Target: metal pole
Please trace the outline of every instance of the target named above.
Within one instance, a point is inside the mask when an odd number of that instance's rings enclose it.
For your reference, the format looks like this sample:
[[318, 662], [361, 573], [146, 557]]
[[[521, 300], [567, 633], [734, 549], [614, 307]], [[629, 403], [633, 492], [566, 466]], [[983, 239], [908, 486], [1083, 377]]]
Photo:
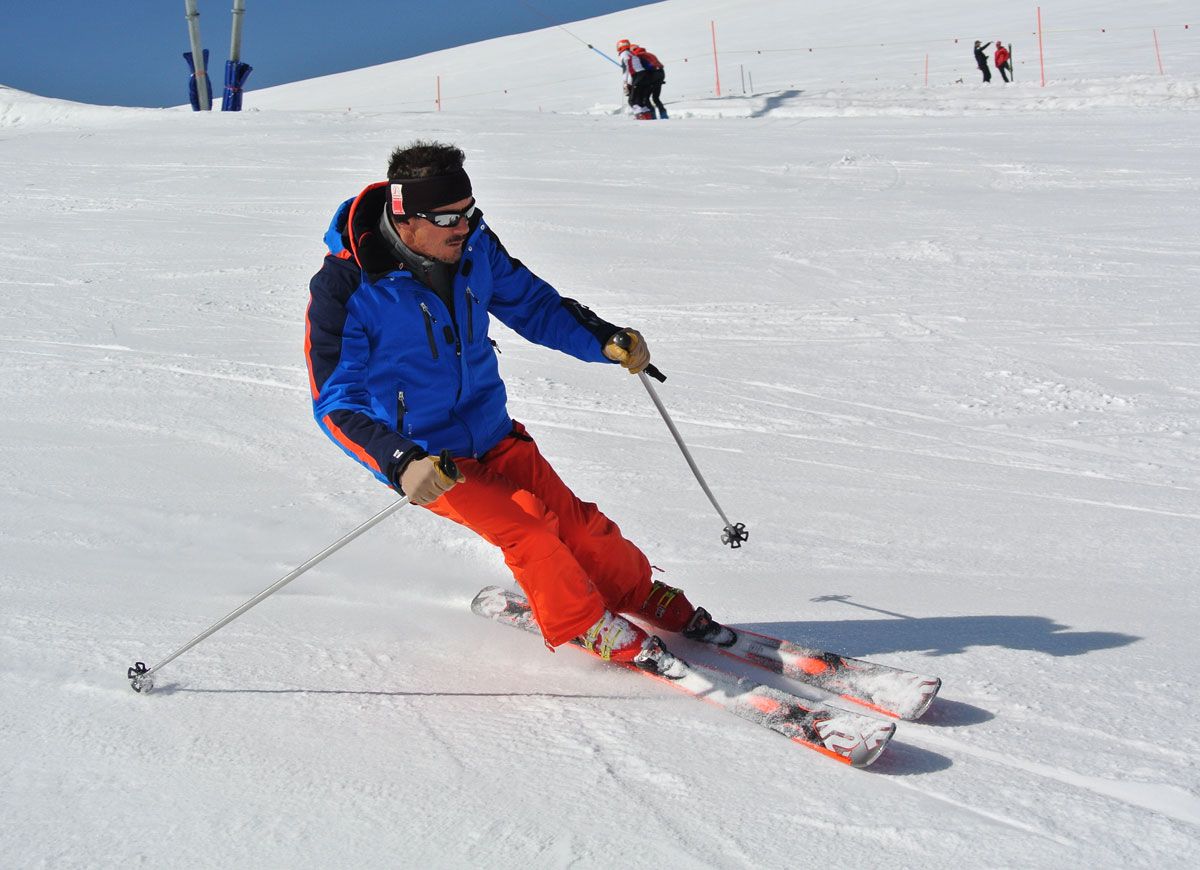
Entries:
[[[269, 587], [226, 616], [152, 667], [148, 667], [141, 661], [128, 669], [127, 675], [133, 689], [139, 692], [148, 691], [153, 688], [152, 675], [166, 665], [319, 563], [410, 502], [410, 497], [404, 496], [385, 508], [278, 580]], [[449, 450], [442, 450], [437, 461], [437, 470], [446, 480], [459, 482], [463, 480]]]
[[639, 373], [639, 377], [683, 454], [694, 475], [712, 504], [726, 525], [732, 525], [719, 505], [705, 481], [673, 421], [657, 394], [656, 390], [644, 373]]
[[645, 372], [639, 372], [638, 376], [682, 452], [697, 481], [725, 524], [722, 541], [735, 549], [749, 537], [743, 523], [734, 524], [730, 521], [718, 503], [703, 477], [674, 423]]
[[232, 22], [231, 43], [229, 60], [236, 62], [240, 61], [242, 24], [244, 12], [244, 0], [234, 0], [234, 4], [232, 10]]
[[[681, 436], [649, 380], [650, 376], [664, 383], [667, 378], [652, 364], [637, 374], [682, 452], [694, 475], [712, 504], [725, 524], [721, 541], [735, 549], [748, 539], [748, 534], [743, 523], [731, 523], [720, 507], [700, 472]], [[616, 346], [626, 351], [630, 349], [632, 342], [630, 334], [622, 329], [610, 339]]]
[[135, 691], [142, 692], [149, 691], [153, 686], [152, 676], [163, 667], [207, 638], [300, 576], [332, 554], [364, 533], [410, 501], [406, 496], [394, 502], [350, 532], [327, 547], [284, 576], [153, 666], [148, 668], [141, 661], [128, 669], [128, 676]]
[[205, 111], [210, 109], [206, 70], [200, 36], [199, 17], [196, 0], [185, 0], [185, 9], [193, 58], [193, 66], [197, 87], [197, 93], [200, 110]]

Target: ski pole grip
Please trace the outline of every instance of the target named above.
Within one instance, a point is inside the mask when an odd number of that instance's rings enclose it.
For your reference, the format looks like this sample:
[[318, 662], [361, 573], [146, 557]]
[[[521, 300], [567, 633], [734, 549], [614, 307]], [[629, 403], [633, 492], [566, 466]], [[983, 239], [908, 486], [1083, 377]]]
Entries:
[[448, 449], [443, 449], [440, 454], [437, 466], [440, 472], [452, 481], [458, 481], [460, 477], [460, 473]]
[[[631, 343], [631, 336], [624, 330], [620, 330], [612, 337], [611, 341], [623, 350], [628, 351]], [[661, 382], [665, 383], [666, 377], [655, 365], [649, 364], [644, 370], [645, 374], [650, 376]]]

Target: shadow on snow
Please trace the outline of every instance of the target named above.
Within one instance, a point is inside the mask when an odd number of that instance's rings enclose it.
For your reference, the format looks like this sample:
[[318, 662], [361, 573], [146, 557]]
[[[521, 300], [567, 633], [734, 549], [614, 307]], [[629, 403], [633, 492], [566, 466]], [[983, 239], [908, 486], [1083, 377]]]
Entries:
[[923, 651], [932, 656], [959, 654], [973, 647], [991, 646], [1040, 652], [1055, 656], [1072, 656], [1128, 645], [1140, 640], [1140, 636], [1108, 631], [1076, 631], [1047, 617], [1030, 615], [990, 615], [935, 617], [912, 617], [853, 602], [845, 595], [827, 595], [813, 601], [835, 601], [895, 618], [791, 622], [747, 623], [746, 628], [802, 644], [857, 657], [869, 657], [898, 652]]

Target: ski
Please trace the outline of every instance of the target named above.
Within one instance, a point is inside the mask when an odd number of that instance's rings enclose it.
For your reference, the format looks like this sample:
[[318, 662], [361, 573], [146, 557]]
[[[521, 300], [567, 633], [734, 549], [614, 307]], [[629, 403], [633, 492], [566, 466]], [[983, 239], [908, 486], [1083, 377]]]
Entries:
[[[657, 679], [684, 693], [718, 706], [741, 718], [781, 734], [799, 744], [853, 767], [865, 767], [877, 759], [896, 731], [893, 723], [811, 701], [721, 671], [690, 663], [671, 653], [655, 638], [656, 645], [652, 652], [654, 671], [621, 662], [622, 667]], [[540, 636], [529, 602], [521, 593], [492, 585], [480, 591], [471, 604], [474, 613]]]
[[941, 686], [941, 679], [889, 666], [808, 647], [740, 628], [732, 629], [738, 639], [729, 647], [713, 646], [722, 654], [836, 695], [841, 698], [888, 717], [907, 720], [916, 720], [928, 710]]

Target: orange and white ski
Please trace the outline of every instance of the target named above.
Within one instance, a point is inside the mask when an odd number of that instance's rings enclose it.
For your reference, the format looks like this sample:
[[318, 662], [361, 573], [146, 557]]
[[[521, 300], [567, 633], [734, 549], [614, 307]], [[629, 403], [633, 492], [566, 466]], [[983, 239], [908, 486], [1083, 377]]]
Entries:
[[[893, 723], [805, 699], [718, 670], [687, 662], [670, 652], [658, 638], [654, 638], [635, 663], [621, 665], [666, 683], [675, 689], [722, 708], [745, 720], [761, 725], [813, 750], [851, 766], [866, 767], [880, 756], [895, 732]], [[471, 604], [474, 613], [535, 634], [540, 634], [527, 599], [518, 592], [493, 586], [482, 590]]]

